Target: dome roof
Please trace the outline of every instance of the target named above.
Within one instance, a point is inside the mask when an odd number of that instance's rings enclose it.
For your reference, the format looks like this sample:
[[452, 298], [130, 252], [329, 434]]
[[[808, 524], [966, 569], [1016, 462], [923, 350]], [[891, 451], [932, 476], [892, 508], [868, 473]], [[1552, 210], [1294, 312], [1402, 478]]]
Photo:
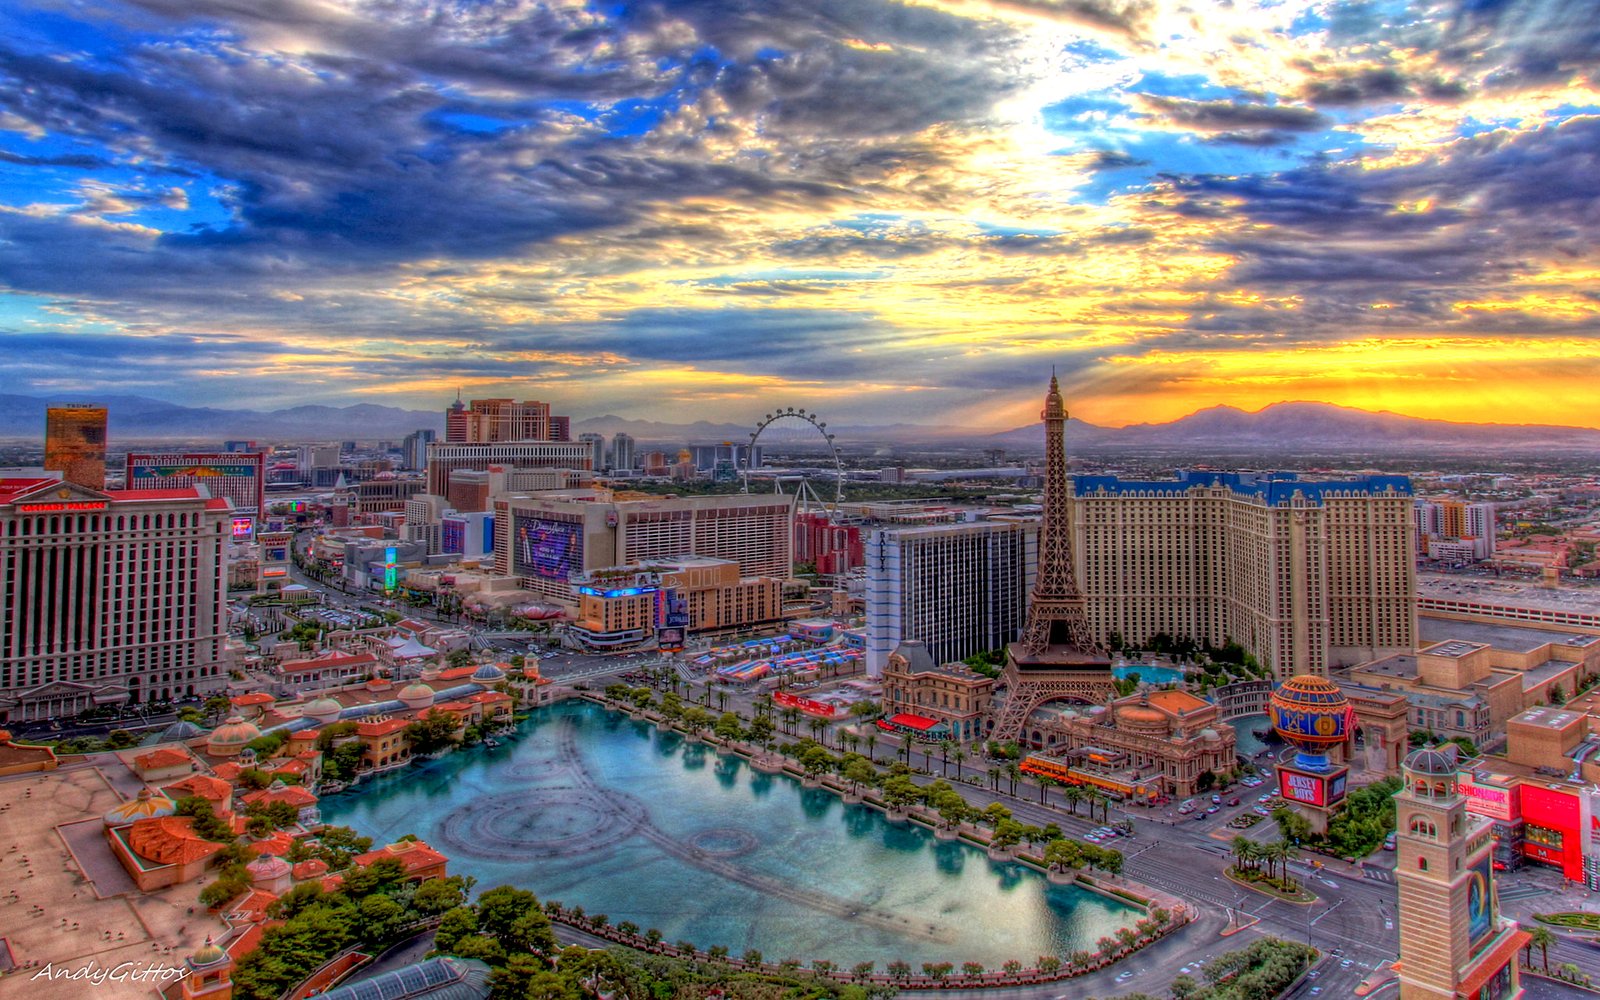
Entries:
[[290, 873], [292, 868], [289, 863], [282, 858], [272, 855], [262, 855], [247, 865], [246, 870], [252, 881], [269, 881]]
[[1202, 740], [1209, 741], [1221, 741], [1221, 735], [1217, 730], [1208, 727], [1201, 730], [1199, 735]]
[[1454, 777], [1458, 771], [1457, 748], [1455, 744], [1446, 744], [1440, 747], [1429, 747], [1413, 751], [1404, 759], [1404, 768], [1415, 773], [1433, 776]]
[[471, 674], [471, 680], [478, 682], [485, 682], [494, 683], [505, 679], [505, 672], [496, 665], [491, 663], [485, 663]]
[[160, 734], [159, 741], [164, 742], [186, 741], [204, 734], [204, 730], [193, 722], [182, 720], [173, 723], [165, 728]]
[[429, 685], [418, 682], [406, 686], [398, 692], [397, 698], [408, 707], [415, 708], [431, 705], [435, 699], [435, 691]]
[[196, 967], [212, 965], [227, 958], [226, 952], [219, 946], [215, 944], [212, 937], [208, 934], [203, 945], [188, 960], [190, 965]]
[[1116, 715], [1119, 721], [1132, 723], [1157, 724], [1164, 723], [1167, 719], [1159, 710], [1143, 706], [1123, 706], [1116, 709]]
[[331, 698], [323, 697], [314, 700], [306, 704], [301, 711], [303, 716], [320, 719], [329, 718], [336, 718], [343, 710], [343, 706], [337, 701]]
[[147, 787], [141, 789], [136, 798], [121, 803], [104, 814], [105, 826], [120, 826], [132, 823], [141, 819], [173, 815], [176, 805], [164, 795], [157, 796]]
[[212, 732], [208, 739], [208, 747], [214, 750], [231, 748], [236, 750], [261, 736], [258, 726], [244, 720], [241, 716], [233, 715], [228, 718], [223, 725]]

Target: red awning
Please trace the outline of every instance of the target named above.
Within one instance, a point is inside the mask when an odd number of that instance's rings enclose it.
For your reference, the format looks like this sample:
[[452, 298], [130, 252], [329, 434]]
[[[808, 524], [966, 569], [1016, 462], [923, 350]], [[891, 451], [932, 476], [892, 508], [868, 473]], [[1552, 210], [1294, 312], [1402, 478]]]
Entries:
[[941, 724], [938, 720], [907, 713], [902, 713], [894, 716], [888, 720], [892, 725], [916, 730], [920, 732], [929, 730]]
[[1519, 929], [1505, 935], [1486, 952], [1477, 957], [1456, 991], [1458, 997], [1474, 998], [1485, 984], [1507, 964], [1515, 960], [1515, 954], [1526, 943], [1530, 936], [1528, 932]]

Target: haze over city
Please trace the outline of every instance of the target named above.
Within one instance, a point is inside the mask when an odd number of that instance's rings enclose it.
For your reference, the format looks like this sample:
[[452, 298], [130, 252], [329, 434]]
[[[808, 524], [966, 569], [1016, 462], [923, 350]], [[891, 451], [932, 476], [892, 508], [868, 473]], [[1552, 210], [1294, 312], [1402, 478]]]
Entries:
[[1073, 414], [1105, 426], [1172, 419], [1209, 405], [1315, 400], [1415, 416], [1595, 426], [1583, 399], [1595, 380], [1596, 19], [1580, 2], [1172, 4], [1155, 2], [570, 4], [26, 3], [0, 11], [0, 333], [13, 391], [71, 399], [124, 391], [191, 404], [258, 407], [373, 402], [432, 410], [452, 395], [535, 394], [584, 415], [745, 421], [769, 399], [808, 403], [838, 421], [968, 423], [997, 431], [1036, 420], [1038, 372], [1056, 364]]

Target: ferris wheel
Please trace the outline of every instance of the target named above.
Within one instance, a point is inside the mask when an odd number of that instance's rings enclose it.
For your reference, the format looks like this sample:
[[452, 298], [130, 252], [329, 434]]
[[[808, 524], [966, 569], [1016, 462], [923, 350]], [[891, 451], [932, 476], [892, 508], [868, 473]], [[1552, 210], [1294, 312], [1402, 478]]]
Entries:
[[[785, 407], [766, 414], [758, 423], [750, 436], [746, 457], [742, 470], [743, 493], [750, 493], [750, 461], [760, 438], [767, 429], [780, 421], [797, 422], [810, 425], [820, 438], [833, 465], [835, 485], [833, 503], [837, 504], [843, 502], [845, 478], [841, 457], [834, 443], [834, 435], [828, 432], [826, 423], [814, 412], [809, 412], [802, 408]], [[822, 503], [806, 482], [802, 479], [800, 489], [803, 499], [806, 492], [812, 492], [812, 497]], [[781, 479], [778, 483], [778, 491], [782, 492]], [[808, 437], [801, 426], [802, 437]]]

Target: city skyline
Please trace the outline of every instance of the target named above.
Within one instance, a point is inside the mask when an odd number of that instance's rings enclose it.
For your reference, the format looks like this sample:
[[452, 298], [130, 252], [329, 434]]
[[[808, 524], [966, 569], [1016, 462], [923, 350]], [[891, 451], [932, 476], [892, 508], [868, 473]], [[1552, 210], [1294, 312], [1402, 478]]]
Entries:
[[344, 8], [308, 2], [261, 8], [140, 0], [74, 8], [35, 3], [5, 12], [0, 79], [0, 333], [19, 391], [71, 399], [125, 391], [222, 406], [376, 402], [430, 409], [448, 395], [611, 400], [604, 410], [636, 418], [737, 420], [776, 397], [806, 402], [840, 422], [962, 423], [1000, 430], [1032, 422], [1035, 378], [1057, 363], [1073, 415], [1103, 426], [1170, 420], [1205, 407], [1306, 399], [1422, 417], [1596, 426], [1578, 402], [1600, 371], [1593, 295], [1597, 28], [1582, 4], [1242, 4], [1195, 15], [1174, 4], [1097, 2], [499, 6], [435, 10], [418, 3]]

